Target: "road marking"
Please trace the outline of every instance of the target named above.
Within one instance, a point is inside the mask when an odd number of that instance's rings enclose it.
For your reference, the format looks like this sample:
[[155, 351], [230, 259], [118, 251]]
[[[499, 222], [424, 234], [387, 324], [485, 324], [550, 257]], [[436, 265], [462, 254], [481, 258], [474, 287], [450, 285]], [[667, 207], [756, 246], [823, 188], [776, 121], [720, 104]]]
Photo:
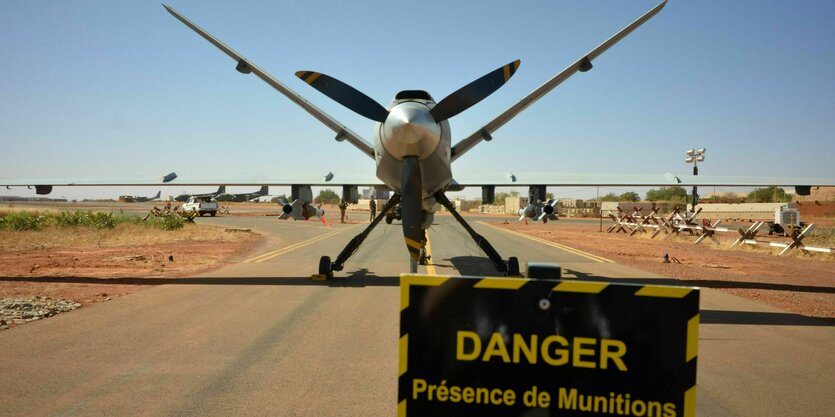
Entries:
[[260, 263], [302, 247], [325, 239], [354, 228], [356, 226], [350, 226], [321, 235], [292, 245], [274, 250], [243, 261], [246, 263]]
[[609, 259], [563, 245], [533, 236], [492, 225], [483, 221], [478, 221], [478, 223], [518, 236], [532, 240], [553, 247], [563, 250], [599, 263], [616, 263]]
[[425, 249], [426, 250], [427, 262], [426, 268], [429, 275], [436, 275], [436, 271], [435, 267], [432, 262], [431, 257], [431, 249], [429, 237], [429, 231], [427, 228], [426, 233], [426, 240], [427, 238]]

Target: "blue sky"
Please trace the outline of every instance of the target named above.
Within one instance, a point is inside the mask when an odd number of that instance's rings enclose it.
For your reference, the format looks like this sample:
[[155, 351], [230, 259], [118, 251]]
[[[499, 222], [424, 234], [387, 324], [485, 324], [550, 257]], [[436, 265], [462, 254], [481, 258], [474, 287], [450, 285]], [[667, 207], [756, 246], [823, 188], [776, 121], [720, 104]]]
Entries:
[[[471, 177], [480, 172], [532, 171], [651, 174], [670, 172], [685, 175], [692, 169], [683, 162], [685, 149], [704, 146], [709, 150], [701, 174], [812, 177], [835, 177], [835, 44], [835, 1], [674, 1], [658, 15], [596, 60], [592, 72], [576, 74], [454, 164], [453, 174]], [[240, 177], [248, 173], [271, 173], [276, 177], [333, 172], [373, 173], [373, 162], [350, 145], [334, 141], [332, 132], [256, 77], [237, 74], [234, 62], [167, 13], [157, 1], [65, 1], [0, 2], [0, 178], [156, 177], [171, 171], [194, 177]], [[423, 2], [369, 1], [343, 2], [199, 1], [173, 0], [167, 3], [370, 141], [372, 124], [317, 92], [292, 75], [299, 70], [316, 70], [345, 81], [386, 106], [399, 89], [426, 89], [438, 100], [489, 71], [518, 58], [523, 62], [513, 79], [493, 95], [450, 121], [454, 142], [465, 137], [657, 3], [653, 1], [529, 1], [514, 5], [499, 1]], [[157, 189], [57, 189], [54, 195], [80, 196], [154, 193]], [[586, 195], [590, 190], [559, 190], [558, 194]], [[32, 191], [16, 189], [1, 194], [27, 195]], [[162, 194], [177, 194], [184, 190], [172, 186]]]

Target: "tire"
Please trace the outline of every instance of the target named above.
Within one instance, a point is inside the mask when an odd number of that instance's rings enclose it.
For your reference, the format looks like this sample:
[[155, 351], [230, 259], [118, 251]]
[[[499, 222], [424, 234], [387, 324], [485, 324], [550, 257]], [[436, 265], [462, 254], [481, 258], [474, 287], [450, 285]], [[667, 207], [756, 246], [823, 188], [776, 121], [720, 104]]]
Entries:
[[214, 211], [210, 212], [210, 216], [213, 217], [217, 216], [216, 215], [216, 213], [217, 212]]
[[394, 219], [393, 217], [387, 215], [385, 218], [386, 223], [391, 225]]
[[510, 257], [507, 262], [507, 273], [506, 271], [507, 276], [520, 276], [519, 262], [517, 257]]
[[318, 270], [320, 275], [324, 275], [328, 279], [332, 278], [332, 271], [331, 269], [332, 265], [331, 260], [329, 256], [322, 256], [319, 262], [319, 266]]
[[419, 264], [422, 265], [427, 265], [427, 262], [426, 249], [424, 248], [420, 250]]
[[200, 213], [199, 211], [199, 216], [202, 217], [203, 217], [205, 213], [201, 211]]

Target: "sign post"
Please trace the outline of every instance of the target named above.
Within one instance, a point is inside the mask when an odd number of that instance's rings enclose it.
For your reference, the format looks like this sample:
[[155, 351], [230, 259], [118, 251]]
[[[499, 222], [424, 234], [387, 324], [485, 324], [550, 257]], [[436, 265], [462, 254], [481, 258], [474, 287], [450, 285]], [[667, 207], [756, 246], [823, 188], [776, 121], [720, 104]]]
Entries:
[[542, 280], [518, 278], [481, 278], [403, 275], [401, 279], [401, 316], [398, 409], [399, 417], [458, 416], [580, 416], [604, 415], [650, 417], [695, 416], [699, 289], [694, 288], [563, 280]]

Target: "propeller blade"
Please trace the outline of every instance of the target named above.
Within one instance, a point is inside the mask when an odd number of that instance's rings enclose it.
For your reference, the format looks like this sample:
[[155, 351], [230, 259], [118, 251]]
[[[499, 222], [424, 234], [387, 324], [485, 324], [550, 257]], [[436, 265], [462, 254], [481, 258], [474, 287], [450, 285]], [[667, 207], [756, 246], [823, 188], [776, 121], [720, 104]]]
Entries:
[[366, 95], [352, 87], [332, 77], [321, 73], [309, 71], [297, 71], [295, 75], [322, 93], [351, 110], [367, 118], [381, 123], [385, 122], [389, 112], [381, 105]]
[[413, 261], [419, 261], [420, 257], [420, 252], [424, 247], [424, 233], [422, 227], [423, 220], [422, 211], [422, 180], [418, 157], [410, 156], [403, 159], [403, 168], [401, 186], [401, 215], [404, 239], [408, 250]]
[[460, 113], [479, 102], [497, 90], [513, 76], [520, 64], [520, 60], [516, 60], [485, 75], [458, 90], [441, 100], [430, 112], [436, 122], [440, 122], [450, 118]]

